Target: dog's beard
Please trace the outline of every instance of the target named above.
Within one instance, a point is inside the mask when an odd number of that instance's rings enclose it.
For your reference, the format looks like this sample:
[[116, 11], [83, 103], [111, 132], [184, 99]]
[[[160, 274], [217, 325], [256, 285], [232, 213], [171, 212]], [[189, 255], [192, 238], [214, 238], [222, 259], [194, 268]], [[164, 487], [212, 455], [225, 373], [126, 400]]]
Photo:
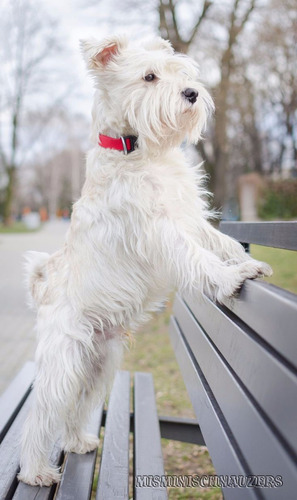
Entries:
[[134, 93], [133, 100], [128, 107], [127, 119], [131, 125], [133, 129], [137, 130], [138, 140], [140, 147], [147, 149], [151, 146], [162, 146], [166, 145], [171, 147], [180, 145], [182, 141], [186, 139], [191, 143], [196, 143], [201, 136], [202, 131], [205, 125], [207, 116], [213, 105], [211, 98], [205, 89], [199, 85], [199, 95], [196, 103], [192, 104], [184, 98], [181, 94], [180, 88], [171, 90], [161, 85], [157, 88], [152, 88], [152, 91], [136, 99]]

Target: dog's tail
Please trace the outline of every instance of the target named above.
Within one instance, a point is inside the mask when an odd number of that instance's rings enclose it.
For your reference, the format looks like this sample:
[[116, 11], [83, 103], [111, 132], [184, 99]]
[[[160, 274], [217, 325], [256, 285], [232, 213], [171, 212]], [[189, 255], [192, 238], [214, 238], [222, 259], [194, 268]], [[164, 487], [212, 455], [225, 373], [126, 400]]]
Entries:
[[25, 252], [24, 272], [25, 270], [25, 283], [28, 294], [28, 302], [30, 307], [38, 306], [44, 298], [47, 291], [48, 286], [47, 273], [47, 265], [49, 257], [50, 257], [48, 253], [31, 251]]

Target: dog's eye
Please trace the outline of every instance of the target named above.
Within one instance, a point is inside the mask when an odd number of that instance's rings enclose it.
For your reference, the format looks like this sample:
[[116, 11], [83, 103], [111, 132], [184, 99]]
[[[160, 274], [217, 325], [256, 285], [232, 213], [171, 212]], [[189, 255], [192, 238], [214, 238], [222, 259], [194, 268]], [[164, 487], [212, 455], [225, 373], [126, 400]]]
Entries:
[[153, 81], [156, 77], [156, 75], [152, 73], [149, 74], [144, 77], [145, 82], [146, 81], [149, 82]]

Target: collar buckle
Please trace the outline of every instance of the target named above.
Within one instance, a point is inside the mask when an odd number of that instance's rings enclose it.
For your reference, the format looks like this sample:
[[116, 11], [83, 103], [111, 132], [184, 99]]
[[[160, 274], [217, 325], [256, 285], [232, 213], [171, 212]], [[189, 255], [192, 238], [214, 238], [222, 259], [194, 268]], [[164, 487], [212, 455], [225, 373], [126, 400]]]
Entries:
[[[124, 154], [127, 155], [135, 150], [137, 146], [137, 137], [132, 135], [128, 135], [130, 136], [122, 136], [120, 137], [122, 141], [123, 145]], [[130, 148], [127, 147], [127, 140], [131, 141], [130, 142]]]

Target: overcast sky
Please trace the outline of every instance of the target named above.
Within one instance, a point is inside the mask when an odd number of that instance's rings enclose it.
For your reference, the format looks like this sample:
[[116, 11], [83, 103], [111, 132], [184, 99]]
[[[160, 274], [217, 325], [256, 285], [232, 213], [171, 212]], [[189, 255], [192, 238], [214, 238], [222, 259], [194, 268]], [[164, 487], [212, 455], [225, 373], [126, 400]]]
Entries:
[[58, 20], [62, 37], [71, 54], [72, 64], [75, 64], [75, 73], [79, 76], [79, 81], [81, 97], [78, 101], [74, 98], [73, 104], [80, 107], [79, 111], [86, 115], [90, 115], [93, 92], [92, 83], [90, 78], [87, 73], [79, 48], [79, 39], [83, 38], [94, 37], [101, 39], [105, 36], [111, 33], [127, 33], [131, 38], [153, 34], [157, 19], [145, 7], [143, 12], [147, 14], [145, 24], [139, 22], [139, 13], [130, 9], [126, 17], [124, 12], [118, 8], [119, 2], [116, 0], [103, 0], [99, 1], [89, 0], [52, 0], [49, 2], [46, 0], [41, 0], [50, 15]]

